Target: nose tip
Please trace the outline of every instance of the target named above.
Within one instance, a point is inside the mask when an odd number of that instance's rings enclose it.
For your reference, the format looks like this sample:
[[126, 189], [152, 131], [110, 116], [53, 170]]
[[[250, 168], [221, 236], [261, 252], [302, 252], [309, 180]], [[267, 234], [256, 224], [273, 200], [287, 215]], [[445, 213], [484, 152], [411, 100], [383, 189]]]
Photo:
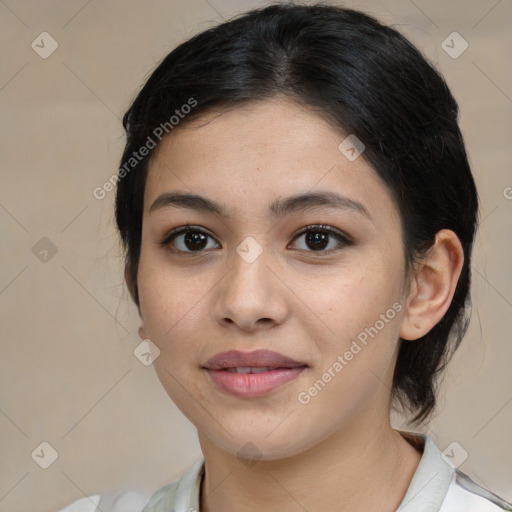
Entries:
[[[249, 332], [259, 328], [269, 328], [282, 322], [287, 315], [287, 307], [283, 295], [283, 288], [274, 274], [260, 256], [262, 252], [252, 242], [246, 239], [245, 245], [241, 243], [242, 254], [221, 284], [213, 311], [215, 320], [226, 328], [236, 326], [240, 329]], [[251, 256], [252, 261], [248, 263], [247, 255]]]
[[247, 321], [244, 323], [241, 321], [236, 322], [231, 317], [227, 317], [222, 320], [227, 324], [237, 324], [240, 329], [249, 332], [255, 329], [259, 325], [265, 326], [266, 325], [270, 325], [275, 321], [267, 317], [258, 319], [254, 322]]

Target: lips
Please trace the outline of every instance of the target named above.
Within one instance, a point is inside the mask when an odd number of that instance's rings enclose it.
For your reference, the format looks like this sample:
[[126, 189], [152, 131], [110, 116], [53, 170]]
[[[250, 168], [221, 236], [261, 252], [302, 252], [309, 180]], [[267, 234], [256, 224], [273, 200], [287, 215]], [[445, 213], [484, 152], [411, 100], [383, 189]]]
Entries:
[[239, 397], [248, 398], [253, 398], [266, 395], [292, 381], [296, 378], [308, 367], [305, 363], [301, 363], [276, 352], [264, 350], [258, 350], [251, 352], [228, 351], [218, 354], [207, 361], [203, 367], [206, 371], [212, 383], [220, 390], [225, 393]]
[[[233, 350], [217, 354], [205, 363], [204, 367], [211, 370], [225, 370], [237, 368], [242, 369], [251, 369], [251, 374], [253, 369], [264, 368], [276, 369], [279, 368], [295, 368], [308, 365], [294, 360], [276, 352], [265, 350], [258, 350], [250, 352], [242, 352]], [[247, 371], [242, 371], [238, 373], [250, 373]]]

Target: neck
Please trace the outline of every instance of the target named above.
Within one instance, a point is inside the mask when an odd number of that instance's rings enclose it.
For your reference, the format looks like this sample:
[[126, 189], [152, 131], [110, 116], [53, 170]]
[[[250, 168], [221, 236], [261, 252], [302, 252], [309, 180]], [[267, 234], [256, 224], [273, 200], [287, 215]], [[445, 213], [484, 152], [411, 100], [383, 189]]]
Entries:
[[245, 463], [232, 454], [225, 452], [203, 437], [199, 436], [205, 460], [205, 476], [201, 488], [200, 512], [245, 512], [263, 510], [270, 512], [295, 512], [301, 509], [311, 512], [330, 510], [357, 512], [370, 510], [382, 512], [396, 511], [401, 502], [422, 456], [398, 432], [392, 429], [388, 419], [384, 428], [380, 422], [371, 423], [376, 427], [366, 429], [362, 436], [360, 424], [358, 429], [347, 427], [336, 432], [312, 448], [294, 456], [277, 460], [260, 460], [251, 464]]

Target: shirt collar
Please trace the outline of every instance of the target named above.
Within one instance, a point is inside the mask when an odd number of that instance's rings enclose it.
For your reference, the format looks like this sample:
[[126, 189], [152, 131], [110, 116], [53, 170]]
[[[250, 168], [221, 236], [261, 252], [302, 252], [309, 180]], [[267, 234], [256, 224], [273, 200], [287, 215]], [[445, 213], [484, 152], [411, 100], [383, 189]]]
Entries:
[[[396, 512], [438, 512], [447, 493], [453, 474], [453, 468], [443, 459], [440, 451], [428, 435], [415, 433], [401, 432], [399, 433], [410, 442], [419, 446], [423, 445], [423, 454], [406, 493], [399, 507]], [[182, 512], [199, 511], [199, 502], [201, 483], [204, 473], [204, 459], [200, 458], [194, 465], [181, 479], [177, 488], [174, 512]]]
[[423, 443], [423, 454], [405, 495], [396, 512], [438, 512], [446, 495], [452, 479], [453, 473], [453, 467], [448, 464], [442, 457], [441, 451], [437, 447], [428, 435], [415, 433], [399, 432], [403, 437], [411, 439], [414, 443], [414, 438]]

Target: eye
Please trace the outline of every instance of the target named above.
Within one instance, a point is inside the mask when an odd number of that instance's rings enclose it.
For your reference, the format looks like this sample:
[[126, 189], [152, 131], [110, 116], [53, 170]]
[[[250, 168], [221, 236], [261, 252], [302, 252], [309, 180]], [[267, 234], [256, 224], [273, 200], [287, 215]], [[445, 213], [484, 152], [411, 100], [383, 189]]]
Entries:
[[[213, 246], [208, 247], [209, 239], [213, 241], [213, 237], [203, 229], [189, 225], [185, 225], [175, 229], [166, 234], [160, 244], [162, 247], [169, 247], [172, 251], [180, 253], [198, 253], [205, 252], [205, 249], [214, 249], [219, 247], [219, 243], [213, 242]], [[305, 240], [306, 248], [299, 247], [300, 250], [304, 250], [308, 252], [316, 252], [329, 253], [334, 252], [345, 246], [352, 245], [353, 242], [344, 234], [328, 226], [318, 225], [311, 225], [304, 228], [294, 239], [294, 241], [305, 235]], [[333, 237], [336, 241], [333, 245], [332, 241]]]
[[178, 252], [192, 253], [197, 252], [204, 252], [203, 249], [211, 249], [217, 247], [208, 247], [208, 238], [213, 239], [207, 232], [199, 228], [187, 225], [173, 230], [166, 234], [160, 244], [165, 247], [171, 246], [171, 250]]
[[[301, 248], [299, 249], [304, 250], [308, 252], [320, 252], [329, 253], [334, 252], [345, 246], [352, 245], [353, 242], [344, 234], [328, 226], [318, 225], [311, 225], [313, 226], [308, 226], [297, 235], [294, 240], [297, 240], [305, 234], [304, 242], [307, 249]], [[336, 239], [337, 243], [332, 244], [332, 238]]]

